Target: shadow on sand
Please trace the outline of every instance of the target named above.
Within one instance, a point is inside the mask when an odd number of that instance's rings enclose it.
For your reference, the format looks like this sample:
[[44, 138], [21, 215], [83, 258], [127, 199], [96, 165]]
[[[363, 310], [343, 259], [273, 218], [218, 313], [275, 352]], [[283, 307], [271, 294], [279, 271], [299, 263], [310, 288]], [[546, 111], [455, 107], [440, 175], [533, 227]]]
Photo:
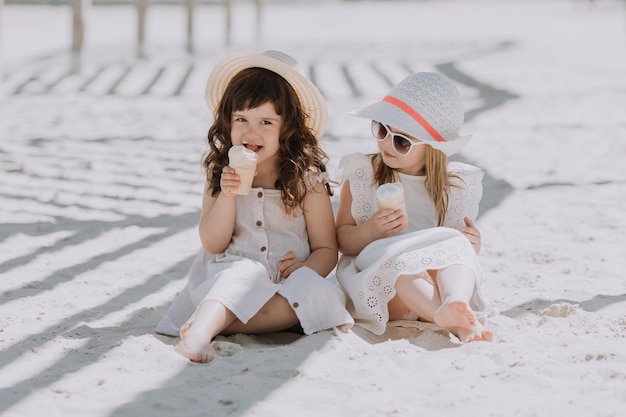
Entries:
[[590, 299], [581, 301], [566, 299], [547, 300], [541, 298], [537, 298], [512, 307], [505, 311], [499, 313], [510, 318], [515, 318], [528, 313], [536, 314], [542, 310], [546, 309], [555, 304], [566, 303], [566, 304], [577, 305], [583, 310], [589, 312], [597, 312], [615, 304], [626, 303], [626, 294], [614, 295], [607, 295], [599, 294]]

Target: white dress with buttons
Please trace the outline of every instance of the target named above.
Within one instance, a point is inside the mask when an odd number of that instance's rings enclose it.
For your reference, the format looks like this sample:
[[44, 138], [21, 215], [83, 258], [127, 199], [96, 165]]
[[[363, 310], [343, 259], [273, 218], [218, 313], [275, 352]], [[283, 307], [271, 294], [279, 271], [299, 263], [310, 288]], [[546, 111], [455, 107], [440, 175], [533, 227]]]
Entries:
[[[461, 264], [469, 267], [476, 273], [477, 283], [470, 304], [480, 319], [492, 312], [492, 308], [480, 292], [481, 272], [479, 261], [469, 241], [460, 231], [465, 226], [463, 218], [468, 217], [474, 221], [478, 214], [478, 207], [482, 194], [482, 170], [474, 166], [452, 161], [447, 167], [460, 178], [452, 180], [459, 187], [451, 187], [448, 208], [443, 227], [437, 227], [435, 207], [425, 188], [425, 177], [400, 174], [400, 181], [403, 185], [409, 220], [409, 227], [397, 235], [372, 242], [362, 250], [358, 256], [341, 256], [336, 271], [337, 279], [348, 295], [348, 309], [358, 325], [376, 334], [383, 334], [389, 319], [387, 304], [396, 294], [394, 286], [399, 275], [421, 274], [429, 281], [428, 270], [438, 270], [454, 264]], [[371, 218], [378, 209], [375, 195], [377, 187], [373, 182], [373, 169], [369, 155], [355, 153], [343, 157], [340, 162], [341, 178], [349, 180], [352, 197], [351, 213], [358, 225]]]
[[[198, 306], [204, 301], [211, 300], [220, 302], [236, 315], [239, 320], [246, 323], [277, 293], [286, 298], [294, 309], [306, 334], [344, 325], [349, 326], [354, 322], [345, 307], [345, 295], [335, 283], [322, 277], [307, 267], [298, 268], [286, 280], [280, 277], [278, 262], [286, 252], [293, 250], [300, 261], [304, 261], [311, 254], [304, 216], [300, 208], [295, 215], [286, 214], [283, 208], [280, 190], [253, 188], [247, 196], [237, 196], [237, 213], [232, 239], [224, 254], [210, 254], [201, 248], [189, 271], [187, 283], [156, 327], [158, 333], [177, 335], [179, 330], [193, 315]], [[315, 176], [310, 179], [311, 184], [324, 180], [325, 176]]]

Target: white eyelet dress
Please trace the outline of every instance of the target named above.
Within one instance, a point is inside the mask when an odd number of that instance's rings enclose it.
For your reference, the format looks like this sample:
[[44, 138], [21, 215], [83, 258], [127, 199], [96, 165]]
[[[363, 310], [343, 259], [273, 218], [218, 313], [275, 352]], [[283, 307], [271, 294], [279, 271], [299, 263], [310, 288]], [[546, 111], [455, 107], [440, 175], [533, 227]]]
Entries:
[[[363, 249], [358, 256], [341, 256], [336, 272], [337, 279], [348, 295], [348, 311], [352, 314], [356, 324], [376, 334], [384, 333], [389, 318], [386, 304], [396, 295], [395, 284], [399, 275], [422, 274], [429, 280], [427, 270], [438, 270], [456, 264], [466, 265], [476, 273], [477, 281], [470, 305], [480, 320], [494, 311], [481, 294], [480, 285], [482, 275], [478, 259], [469, 241], [460, 231], [465, 226], [464, 217], [468, 217], [474, 221], [478, 214], [478, 207], [482, 194], [482, 169], [458, 162], [448, 163], [449, 170], [462, 178], [453, 182], [461, 187], [451, 187], [448, 209], [443, 227], [436, 227], [435, 207], [426, 190], [424, 183], [425, 177], [400, 174], [400, 181], [403, 185], [409, 220], [409, 227], [399, 234], [373, 242]], [[349, 181], [352, 200], [351, 213], [357, 224], [368, 221], [379, 208], [375, 196], [377, 186], [373, 181], [373, 170], [370, 156], [359, 153], [343, 156], [339, 166], [342, 178]]]
[[[201, 248], [189, 271], [187, 283], [156, 327], [156, 332], [169, 335], [178, 335], [178, 331], [193, 315], [198, 306], [206, 300], [214, 300], [223, 304], [245, 324], [263, 307], [274, 294], [278, 293], [287, 299], [296, 313], [306, 334], [344, 325], [351, 326], [353, 321], [345, 307], [346, 299], [342, 291], [333, 281], [325, 279], [309, 268], [302, 267], [295, 271], [285, 280], [279, 275], [278, 262], [286, 252], [293, 250], [301, 262], [311, 254], [304, 216], [300, 208], [295, 215], [288, 215], [284, 210], [279, 190], [253, 188], [247, 196], [237, 196], [235, 226], [231, 242], [225, 252], [220, 254], [210, 254]], [[312, 174], [308, 181], [311, 186], [318, 181], [324, 181], [327, 174]]]

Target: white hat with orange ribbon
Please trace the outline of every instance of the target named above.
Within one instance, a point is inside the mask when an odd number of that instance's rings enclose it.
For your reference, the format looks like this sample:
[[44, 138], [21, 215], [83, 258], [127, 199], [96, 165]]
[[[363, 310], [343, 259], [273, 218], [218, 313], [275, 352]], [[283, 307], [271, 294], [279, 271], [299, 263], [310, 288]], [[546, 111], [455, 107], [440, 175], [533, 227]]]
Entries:
[[449, 79], [441, 74], [432, 72], [419, 72], [411, 75], [401, 81], [380, 101], [352, 113], [356, 116], [371, 119], [393, 127], [416, 138], [425, 142], [432, 147], [443, 152], [448, 156], [460, 151], [471, 138], [471, 134], [462, 134], [461, 129], [464, 122], [464, 109], [461, 93]]

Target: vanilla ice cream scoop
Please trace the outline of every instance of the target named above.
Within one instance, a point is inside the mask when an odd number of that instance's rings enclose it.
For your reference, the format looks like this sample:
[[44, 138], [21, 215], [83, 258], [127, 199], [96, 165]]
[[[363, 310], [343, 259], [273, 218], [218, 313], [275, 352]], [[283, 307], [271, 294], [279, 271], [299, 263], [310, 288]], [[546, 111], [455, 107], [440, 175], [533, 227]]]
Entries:
[[404, 214], [408, 225], [408, 221], [403, 185], [397, 181], [396, 183], [387, 183], [379, 186], [376, 192], [376, 197], [378, 204], [381, 209], [385, 208], [400, 209]]
[[241, 185], [233, 192], [236, 194], [243, 195], [247, 195], [251, 188], [255, 173], [258, 159], [258, 155], [254, 152], [241, 145], [235, 145], [230, 148], [228, 153], [229, 159], [229, 165], [233, 168], [240, 177]]

